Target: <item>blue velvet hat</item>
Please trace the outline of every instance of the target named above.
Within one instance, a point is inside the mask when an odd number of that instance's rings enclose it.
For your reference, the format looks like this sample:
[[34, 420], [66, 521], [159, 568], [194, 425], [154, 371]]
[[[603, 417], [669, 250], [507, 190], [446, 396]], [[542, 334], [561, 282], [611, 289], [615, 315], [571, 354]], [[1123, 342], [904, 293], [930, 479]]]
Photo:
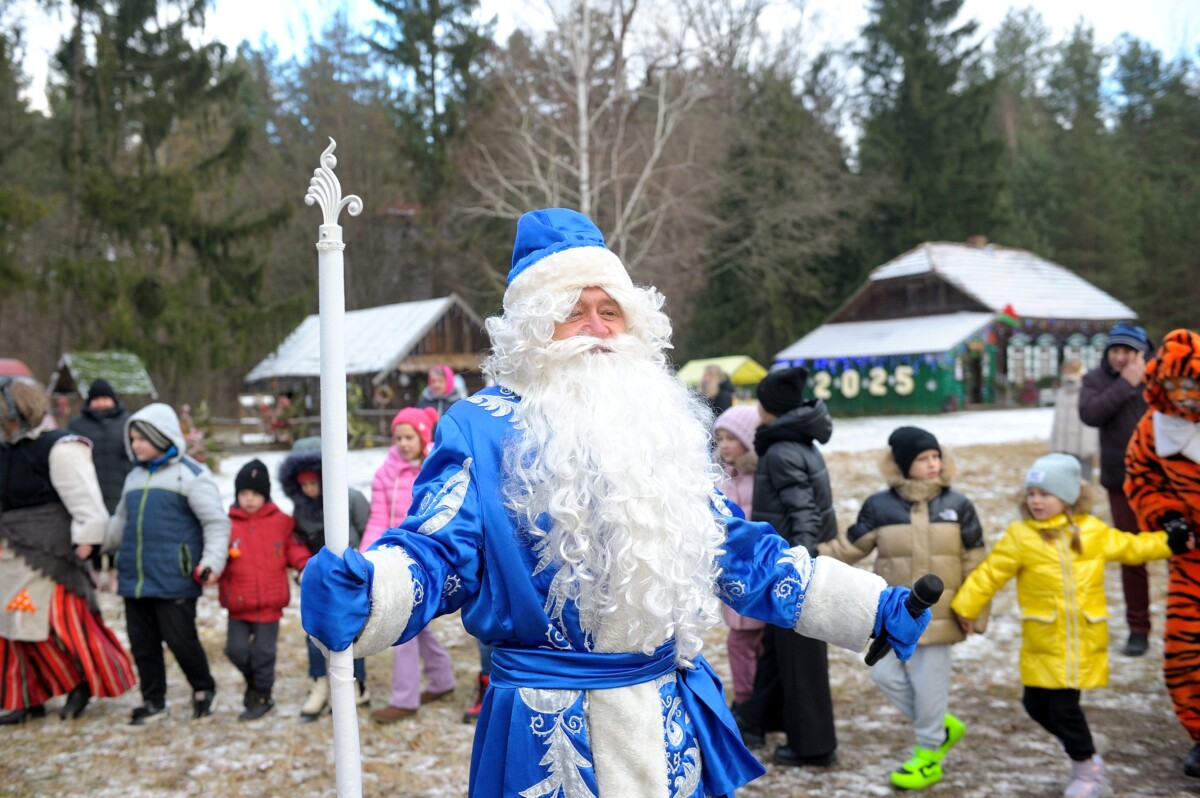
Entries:
[[506, 308], [536, 291], [543, 290], [557, 291], [590, 287], [632, 287], [632, 282], [621, 260], [605, 246], [603, 235], [591, 220], [576, 211], [560, 208], [547, 208], [526, 213], [518, 221], [510, 272], [504, 302]]

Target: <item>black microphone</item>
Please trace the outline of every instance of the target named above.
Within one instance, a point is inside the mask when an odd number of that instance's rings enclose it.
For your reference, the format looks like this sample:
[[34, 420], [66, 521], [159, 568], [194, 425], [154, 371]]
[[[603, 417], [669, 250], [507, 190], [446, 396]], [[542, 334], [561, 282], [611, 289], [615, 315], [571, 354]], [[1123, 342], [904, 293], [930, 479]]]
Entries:
[[[925, 574], [914, 583], [904, 605], [911, 616], [917, 618], [926, 609], [931, 607], [938, 602], [944, 589], [944, 582], [935, 574]], [[891, 650], [885, 627], [872, 643], [865, 657], [865, 664], [872, 667]]]

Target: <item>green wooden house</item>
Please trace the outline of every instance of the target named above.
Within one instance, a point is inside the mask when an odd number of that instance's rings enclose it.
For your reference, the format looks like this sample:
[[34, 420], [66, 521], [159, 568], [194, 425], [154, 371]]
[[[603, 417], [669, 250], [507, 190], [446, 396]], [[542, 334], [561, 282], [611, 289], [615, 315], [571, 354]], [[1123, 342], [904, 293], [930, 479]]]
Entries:
[[802, 365], [810, 370], [809, 390], [827, 402], [834, 415], [871, 415], [942, 412], [970, 406], [1036, 404], [1040, 389], [1057, 378], [1062, 361], [1076, 357], [1091, 369], [1102, 355], [1110, 327], [1117, 321], [1137, 319], [1134, 310], [1067, 269], [1027, 251], [993, 245], [979, 239], [966, 244], [927, 242], [873, 270], [865, 283], [820, 326], [775, 355], [775, 364]]

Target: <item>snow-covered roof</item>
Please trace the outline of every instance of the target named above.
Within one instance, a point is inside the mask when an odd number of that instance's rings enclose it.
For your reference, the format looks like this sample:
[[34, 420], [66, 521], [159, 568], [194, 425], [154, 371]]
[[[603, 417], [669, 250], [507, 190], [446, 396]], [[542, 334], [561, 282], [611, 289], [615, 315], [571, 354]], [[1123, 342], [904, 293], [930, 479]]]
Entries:
[[[459, 306], [474, 322], [482, 324], [475, 313], [455, 295], [441, 298], [403, 303], [345, 312], [344, 327], [346, 375], [374, 375], [390, 370], [407, 356], [436, 322], [454, 306]], [[277, 350], [257, 364], [245, 377], [246, 383], [278, 377], [320, 377], [320, 319], [318, 313], [307, 317], [284, 341]]]
[[994, 319], [994, 314], [988, 313], [960, 312], [958, 313], [899, 319], [825, 324], [817, 328], [776, 355], [776, 360], [789, 360], [843, 357], [856, 357], [936, 353], [947, 351], [979, 331]]
[[157, 391], [142, 361], [136, 354], [115, 350], [90, 352], [79, 351], [65, 353], [61, 356], [50, 382], [49, 389], [52, 393], [68, 393], [77, 392], [84, 396], [93, 381], [100, 378], [105, 379], [119, 396], [142, 395], [157, 398]]
[[1131, 308], [1067, 269], [1026, 251], [988, 244], [983, 246], [929, 241], [873, 270], [868, 279], [875, 282], [924, 273], [934, 273], [998, 313], [1009, 303], [1021, 318], [1130, 320], [1138, 317]]

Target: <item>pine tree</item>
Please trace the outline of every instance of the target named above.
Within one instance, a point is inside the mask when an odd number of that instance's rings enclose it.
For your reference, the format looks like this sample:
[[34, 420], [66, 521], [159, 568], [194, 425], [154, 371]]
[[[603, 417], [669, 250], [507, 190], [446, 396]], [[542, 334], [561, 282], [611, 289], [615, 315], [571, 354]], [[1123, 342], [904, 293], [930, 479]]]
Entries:
[[893, 186], [877, 203], [876, 214], [864, 233], [874, 244], [878, 264], [926, 240], [963, 240], [973, 234], [989, 234], [999, 221], [1001, 145], [991, 125], [995, 83], [981, 76], [978, 45], [968, 43], [976, 28], [974, 21], [954, 27], [963, 0], [873, 0], [869, 8], [870, 20], [863, 32], [866, 50], [862, 53], [863, 89], [869, 101], [859, 156], [862, 174], [885, 177]]
[[1195, 308], [1200, 304], [1200, 287], [1195, 278], [1200, 271], [1200, 181], [1200, 70], [1195, 62], [1182, 59], [1165, 64], [1161, 54], [1145, 43], [1128, 37], [1119, 45], [1115, 78], [1120, 87], [1115, 140], [1122, 154], [1122, 179], [1132, 200], [1124, 209], [1122, 224], [1130, 233], [1138, 258], [1112, 262], [1108, 269], [1113, 286], [1119, 286], [1120, 295], [1138, 311], [1154, 338], [1178, 327], [1197, 327]]
[[45, 204], [36, 197], [38, 179], [31, 164], [36, 160], [34, 141], [41, 127], [38, 115], [32, 113], [20, 93], [28, 82], [17, 59], [22, 47], [23, 31], [17, 26], [0, 28], [0, 228], [5, 234], [0, 240], [0, 296], [11, 297], [15, 291], [29, 286], [29, 278], [19, 259], [26, 230], [47, 212]]
[[466, 128], [467, 109], [485, 101], [480, 89], [484, 75], [484, 58], [491, 44], [491, 24], [479, 24], [474, 17], [479, 0], [372, 0], [391, 19], [377, 23], [369, 44], [396, 80], [393, 104], [399, 136], [399, 151], [413, 195], [408, 200], [417, 206], [417, 233], [411, 241], [414, 259], [425, 264], [434, 296], [443, 296], [464, 282], [453, 252], [455, 220], [453, 196], [460, 189], [454, 155]]
[[227, 59], [224, 45], [194, 43], [208, 3], [203, 0], [123, 0], [110, 2], [74, 0], [74, 28], [58, 54], [58, 80], [53, 108], [65, 164], [65, 212], [51, 221], [62, 228], [43, 268], [43, 295], [60, 308], [58, 347], [120, 347], [142, 354], [170, 386], [188, 375], [223, 365], [254, 323], [263, 267], [252, 242], [280, 225], [289, 213], [285, 204], [253, 205], [241, 202], [229, 183], [242, 169], [255, 129], [234, 114], [245, 72]]
[[1068, 40], [1057, 47], [1047, 83], [1046, 106], [1056, 123], [1049, 142], [1052, 165], [1041, 182], [1043, 201], [1051, 204], [1053, 216], [1048, 255], [1101, 287], [1122, 297], [1112, 265], [1119, 263], [1141, 264], [1128, 216], [1132, 198], [1125, 172], [1128, 167], [1106, 122], [1103, 92], [1103, 72], [1108, 56], [1104, 49], [1096, 44], [1093, 29], [1080, 22]]
[[792, 342], [800, 333], [817, 325], [842, 296], [845, 289], [839, 278], [841, 246], [860, 220], [862, 182], [847, 170], [840, 141], [805, 105], [790, 75], [766, 66], [754, 78], [748, 78], [743, 101], [733, 114], [742, 121], [737, 138], [730, 144], [725, 165], [726, 177], [711, 212], [715, 222], [702, 263], [706, 286], [692, 300], [691, 317], [684, 336], [684, 345], [691, 357], [744, 354], [769, 362], [776, 352]]

